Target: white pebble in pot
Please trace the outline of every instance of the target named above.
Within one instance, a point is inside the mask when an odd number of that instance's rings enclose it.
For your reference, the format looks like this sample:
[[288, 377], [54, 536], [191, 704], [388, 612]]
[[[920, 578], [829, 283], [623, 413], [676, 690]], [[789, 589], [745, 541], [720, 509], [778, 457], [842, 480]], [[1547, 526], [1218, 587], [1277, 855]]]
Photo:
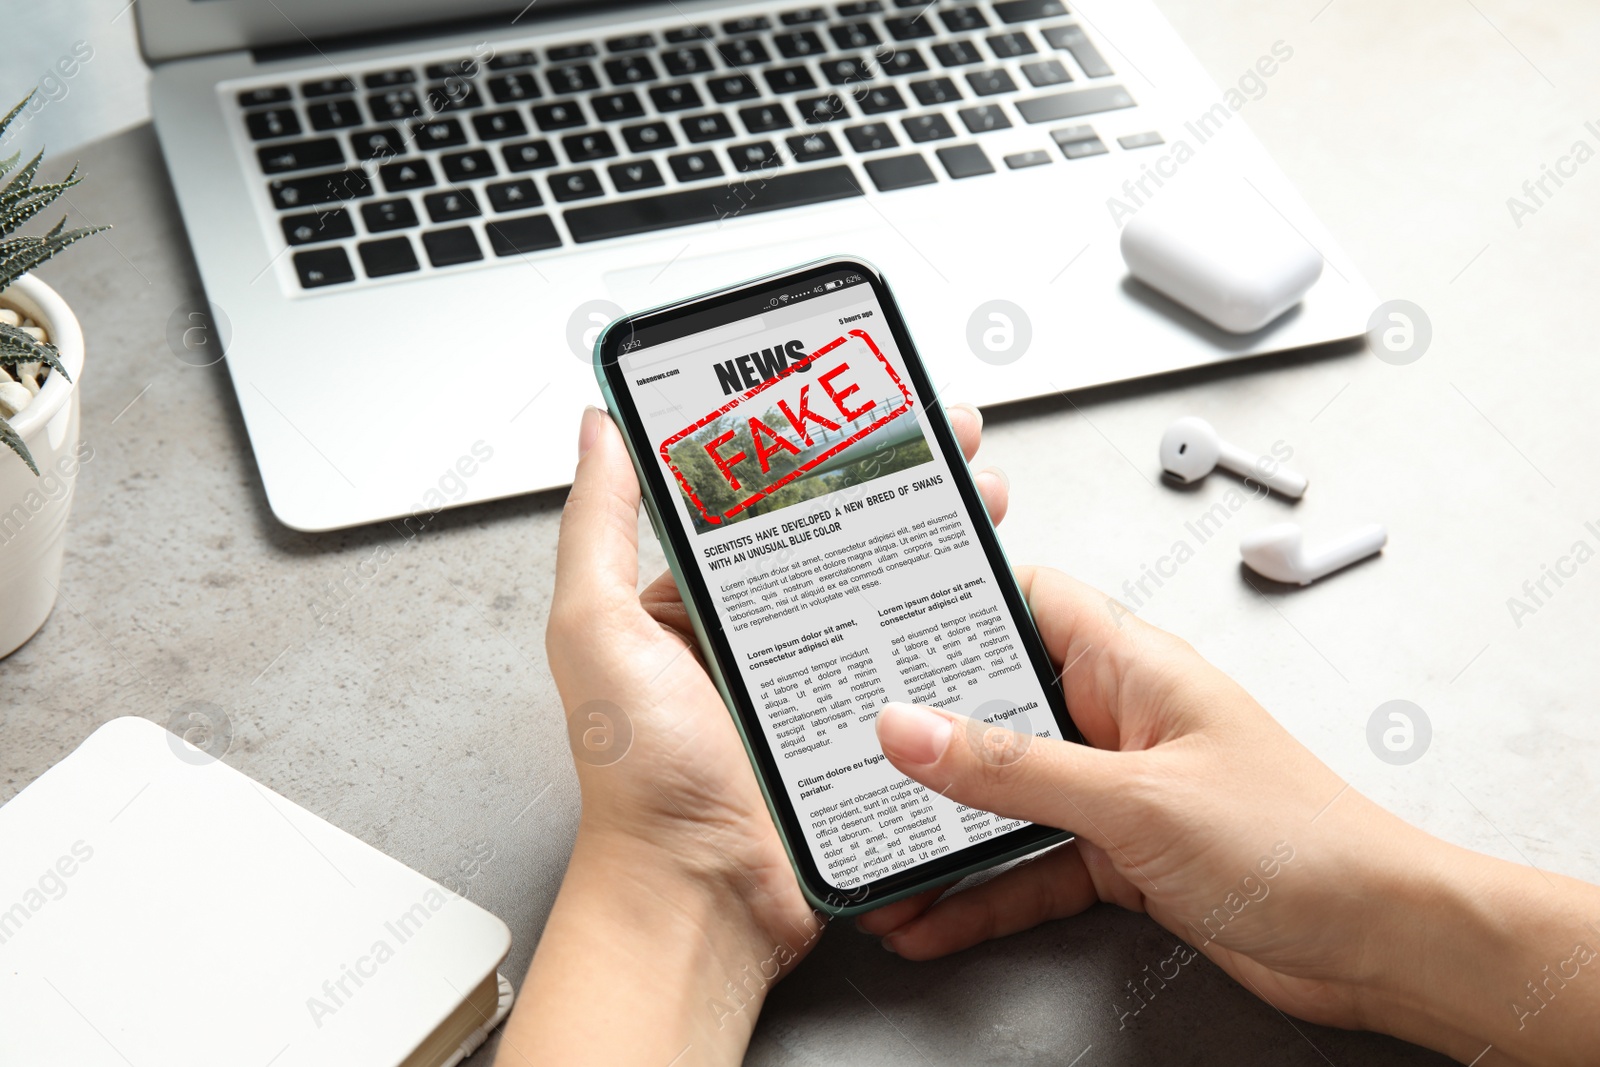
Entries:
[[33, 393], [28, 390], [26, 386], [14, 381], [6, 381], [0, 384], [0, 415], [9, 418], [17, 414], [28, 407], [33, 398]]

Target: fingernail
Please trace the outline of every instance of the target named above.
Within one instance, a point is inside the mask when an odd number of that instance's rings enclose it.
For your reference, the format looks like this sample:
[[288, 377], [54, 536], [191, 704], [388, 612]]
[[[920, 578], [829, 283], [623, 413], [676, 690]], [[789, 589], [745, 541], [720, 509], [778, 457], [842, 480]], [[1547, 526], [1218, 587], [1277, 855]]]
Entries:
[[580, 459], [587, 453], [596, 441], [599, 431], [599, 410], [592, 406], [586, 406], [581, 419], [578, 444], [578, 451]]
[[983, 416], [980, 410], [975, 406], [969, 403], [961, 402], [951, 406], [960, 408], [969, 412], [977, 422], [981, 431], [983, 423]]
[[887, 951], [898, 954], [895, 945], [896, 935], [890, 935], [883, 938], [880, 943], [883, 948]]
[[953, 723], [947, 718], [916, 705], [897, 703], [885, 704], [877, 717], [877, 735], [884, 753], [906, 763], [925, 765], [936, 763], [948, 746], [953, 729]]
[[1009, 490], [1011, 486], [1008, 474], [1001, 468], [997, 466], [990, 466], [984, 469], [988, 473], [992, 474], [1001, 480], [1005, 487]]

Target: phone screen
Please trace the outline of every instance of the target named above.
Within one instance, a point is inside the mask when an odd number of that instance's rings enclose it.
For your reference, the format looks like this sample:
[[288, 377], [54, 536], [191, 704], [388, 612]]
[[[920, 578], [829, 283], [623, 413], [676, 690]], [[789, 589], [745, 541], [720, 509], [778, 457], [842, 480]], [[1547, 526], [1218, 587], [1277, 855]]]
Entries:
[[826, 885], [849, 891], [983, 846], [1030, 825], [965, 807], [906, 778], [882, 756], [873, 721], [885, 701], [921, 702], [1034, 736], [1061, 736], [1062, 721], [1075, 740], [1051, 672], [1007, 572], [987, 521], [968, 510], [980, 506], [942, 412], [930, 406], [924, 379], [892, 301], [886, 309], [872, 278], [847, 264], [836, 270], [793, 275], [736, 303], [654, 323], [642, 319], [618, 344], [613, 385], [625, 388], [642, 433], [635, 446], [666, 487], [659, 520], [681, 530], [680, 563], [700, 580], [747, 704], [746, 732], [758, 731], [811, 862]]

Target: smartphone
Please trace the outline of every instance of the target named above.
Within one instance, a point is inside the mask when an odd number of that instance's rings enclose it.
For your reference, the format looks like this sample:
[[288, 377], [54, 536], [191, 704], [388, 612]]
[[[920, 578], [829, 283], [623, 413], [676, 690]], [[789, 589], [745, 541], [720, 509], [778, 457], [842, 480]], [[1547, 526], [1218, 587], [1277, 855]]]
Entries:
[[[637, 468], [647, 511], [687, 606], [704, 659], [735, 720], [804, 893], [818, 909], [837, 915], [856, 914], [1062, 840], [1071, 834], [965, 807], [906, 778], [883, 757], [873, 722], [885, 701], [922, 702], [1029, 735], [1082, 741], [1069, 716], [1062, 690], [905, 322], [882, 276], [863, 260], [832, 258], [619, 319], [596, 337], [596, 376]], [[952, 743], [982, 744], [981, 736], [957, 737]]]

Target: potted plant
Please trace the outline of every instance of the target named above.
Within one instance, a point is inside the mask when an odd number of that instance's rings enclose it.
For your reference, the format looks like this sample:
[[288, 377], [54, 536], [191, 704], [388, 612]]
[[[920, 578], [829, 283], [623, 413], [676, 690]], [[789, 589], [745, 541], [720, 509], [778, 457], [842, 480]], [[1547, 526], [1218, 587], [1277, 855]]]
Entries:
[[[0, 445], [0, 520], [0, 657], [11, 654], [43, 625], [55, 602], [63, 563], [66, 524], [78, 468], [89, 455], [80, 449], [78, 383], [85, 358], [81, 327], [66, 302], [48, 285], [27, 273], [71, 244], [106, 227], [67, 229], [65, 218], [42, 236], [15, 236], [16, 231], [79, 181], [76, 166], [63, 182], [34, 185], [43, 151], [19, 167], [20, 151], [0, 162], [0, 295]], [[0, 121], [0, 143], [9, 125], [28, 103], [27, 98]]]

